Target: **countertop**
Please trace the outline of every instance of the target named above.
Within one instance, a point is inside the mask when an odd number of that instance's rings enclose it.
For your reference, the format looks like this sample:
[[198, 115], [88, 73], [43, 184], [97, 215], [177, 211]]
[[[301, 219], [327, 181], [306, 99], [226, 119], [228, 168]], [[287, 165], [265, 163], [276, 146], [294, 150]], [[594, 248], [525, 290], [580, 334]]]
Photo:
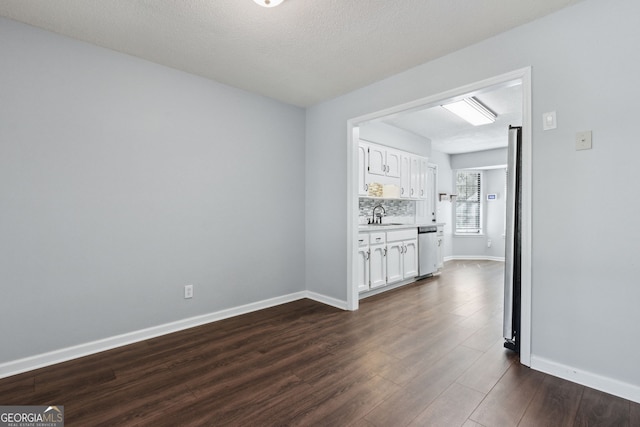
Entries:
[[434, 226], [432, 225], [440, 226], [444, 226], [446, 223], [434, 223], [429, 223], [405, 224], [386, 224], [378, 225], [360, 224], [358, 227], [359, 232], [380, 231], [384, 231], [401, 229], [416, 228], [424, 226]]

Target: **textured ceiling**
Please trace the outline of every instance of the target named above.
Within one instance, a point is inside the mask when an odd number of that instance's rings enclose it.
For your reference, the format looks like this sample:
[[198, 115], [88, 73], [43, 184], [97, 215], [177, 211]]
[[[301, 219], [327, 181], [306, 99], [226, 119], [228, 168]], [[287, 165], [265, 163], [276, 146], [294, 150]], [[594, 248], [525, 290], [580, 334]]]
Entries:
[[543, 16], [580, 0], [322, 0], [286, 0], [277, 8], [263, 8], [247, 0], [0, 0], [0, 15], [118, 51], [136, 56], [299, 106], [308, 106], [335, 97]]

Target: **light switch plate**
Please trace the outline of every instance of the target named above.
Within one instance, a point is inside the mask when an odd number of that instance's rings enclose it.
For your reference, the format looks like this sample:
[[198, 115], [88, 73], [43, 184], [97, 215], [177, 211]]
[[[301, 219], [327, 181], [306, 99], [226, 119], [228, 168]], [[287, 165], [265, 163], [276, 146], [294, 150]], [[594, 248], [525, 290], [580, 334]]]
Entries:
[[543, 113], [543, 130], [548, 130], [555, 129], [557, 128], [556, 111], [551, 111], [553, 112], [549, 112]]
[[592, 149], [592, 131], [585, 131], [581, 132], [576, 132], [576, 150], [585, 150]]

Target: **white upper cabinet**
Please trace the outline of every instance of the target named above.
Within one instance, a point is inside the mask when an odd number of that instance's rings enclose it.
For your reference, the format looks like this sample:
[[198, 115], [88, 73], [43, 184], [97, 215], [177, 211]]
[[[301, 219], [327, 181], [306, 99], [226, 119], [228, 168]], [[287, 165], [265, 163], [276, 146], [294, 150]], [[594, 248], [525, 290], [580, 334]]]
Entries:
[[407, 154], [401, 156], [400, 179], [400, 198], [410, 198], [410, 189], [411, 167], [411, 156]]
[[428, 165], [427, 158], [418, 156], [412, 156], [410, 159], [409, 198], [418, 199], [426, 199], [427, 195], [427, 171]]
[[410, 162], [411, 166], [410, 171], [410, 182], [409, 197], [413, 198], [417, 198], [419, 195], [419, 188], [420, 166], [420, 159], [416, 156], [412, 156]]
[[367, 159], [368, 173], [374, 175], [386, 176], [386, 151], [383, 147], [371, 146], [367, 146]]
[[420, 157], [418, 160], [419, 167], [418, 178], [418, 192], [417, 197], [420, 199], [427, 199], [428, 187], [428, 163], [426, 158]]
[[401, 177], [400, 176], [401, 162], [401, 152], [393, 150], [386, 150], [386, 163], [387, 167], [386, 176], [397, 178]]
[[426, 199], [427, 193], [427, 158], [419, 156], [403, 151], [364, 141], [360, 141], [358, 148], [358, 196], [368, 196], [370, 183], [378, 183], [384, 185], [390, 184], [399, 187], [399, 198], [418, 199]]
[[400, 177], [400, 152], [396, 150], [391, 149], [381, 146], [369, 145], [367, 146], [368, 162], [368, 174], [398, 178]]

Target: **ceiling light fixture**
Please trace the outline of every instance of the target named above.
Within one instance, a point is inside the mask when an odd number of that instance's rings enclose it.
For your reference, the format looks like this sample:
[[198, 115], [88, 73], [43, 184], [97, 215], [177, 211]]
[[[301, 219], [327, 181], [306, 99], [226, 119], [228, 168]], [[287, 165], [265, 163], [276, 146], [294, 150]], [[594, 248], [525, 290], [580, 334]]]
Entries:
[[487, 124], [495, 122], [497, 115], [491, 111], [474, 98], [470, 97], [449, 104], [442, 105], [442, 107], [448, 110], [475, 126]]
[[259, 5], [260, 5], [264, 7], [268, 7], [268, 8], [277, 6], [283, 2], [285, 0], [253, 0]]

